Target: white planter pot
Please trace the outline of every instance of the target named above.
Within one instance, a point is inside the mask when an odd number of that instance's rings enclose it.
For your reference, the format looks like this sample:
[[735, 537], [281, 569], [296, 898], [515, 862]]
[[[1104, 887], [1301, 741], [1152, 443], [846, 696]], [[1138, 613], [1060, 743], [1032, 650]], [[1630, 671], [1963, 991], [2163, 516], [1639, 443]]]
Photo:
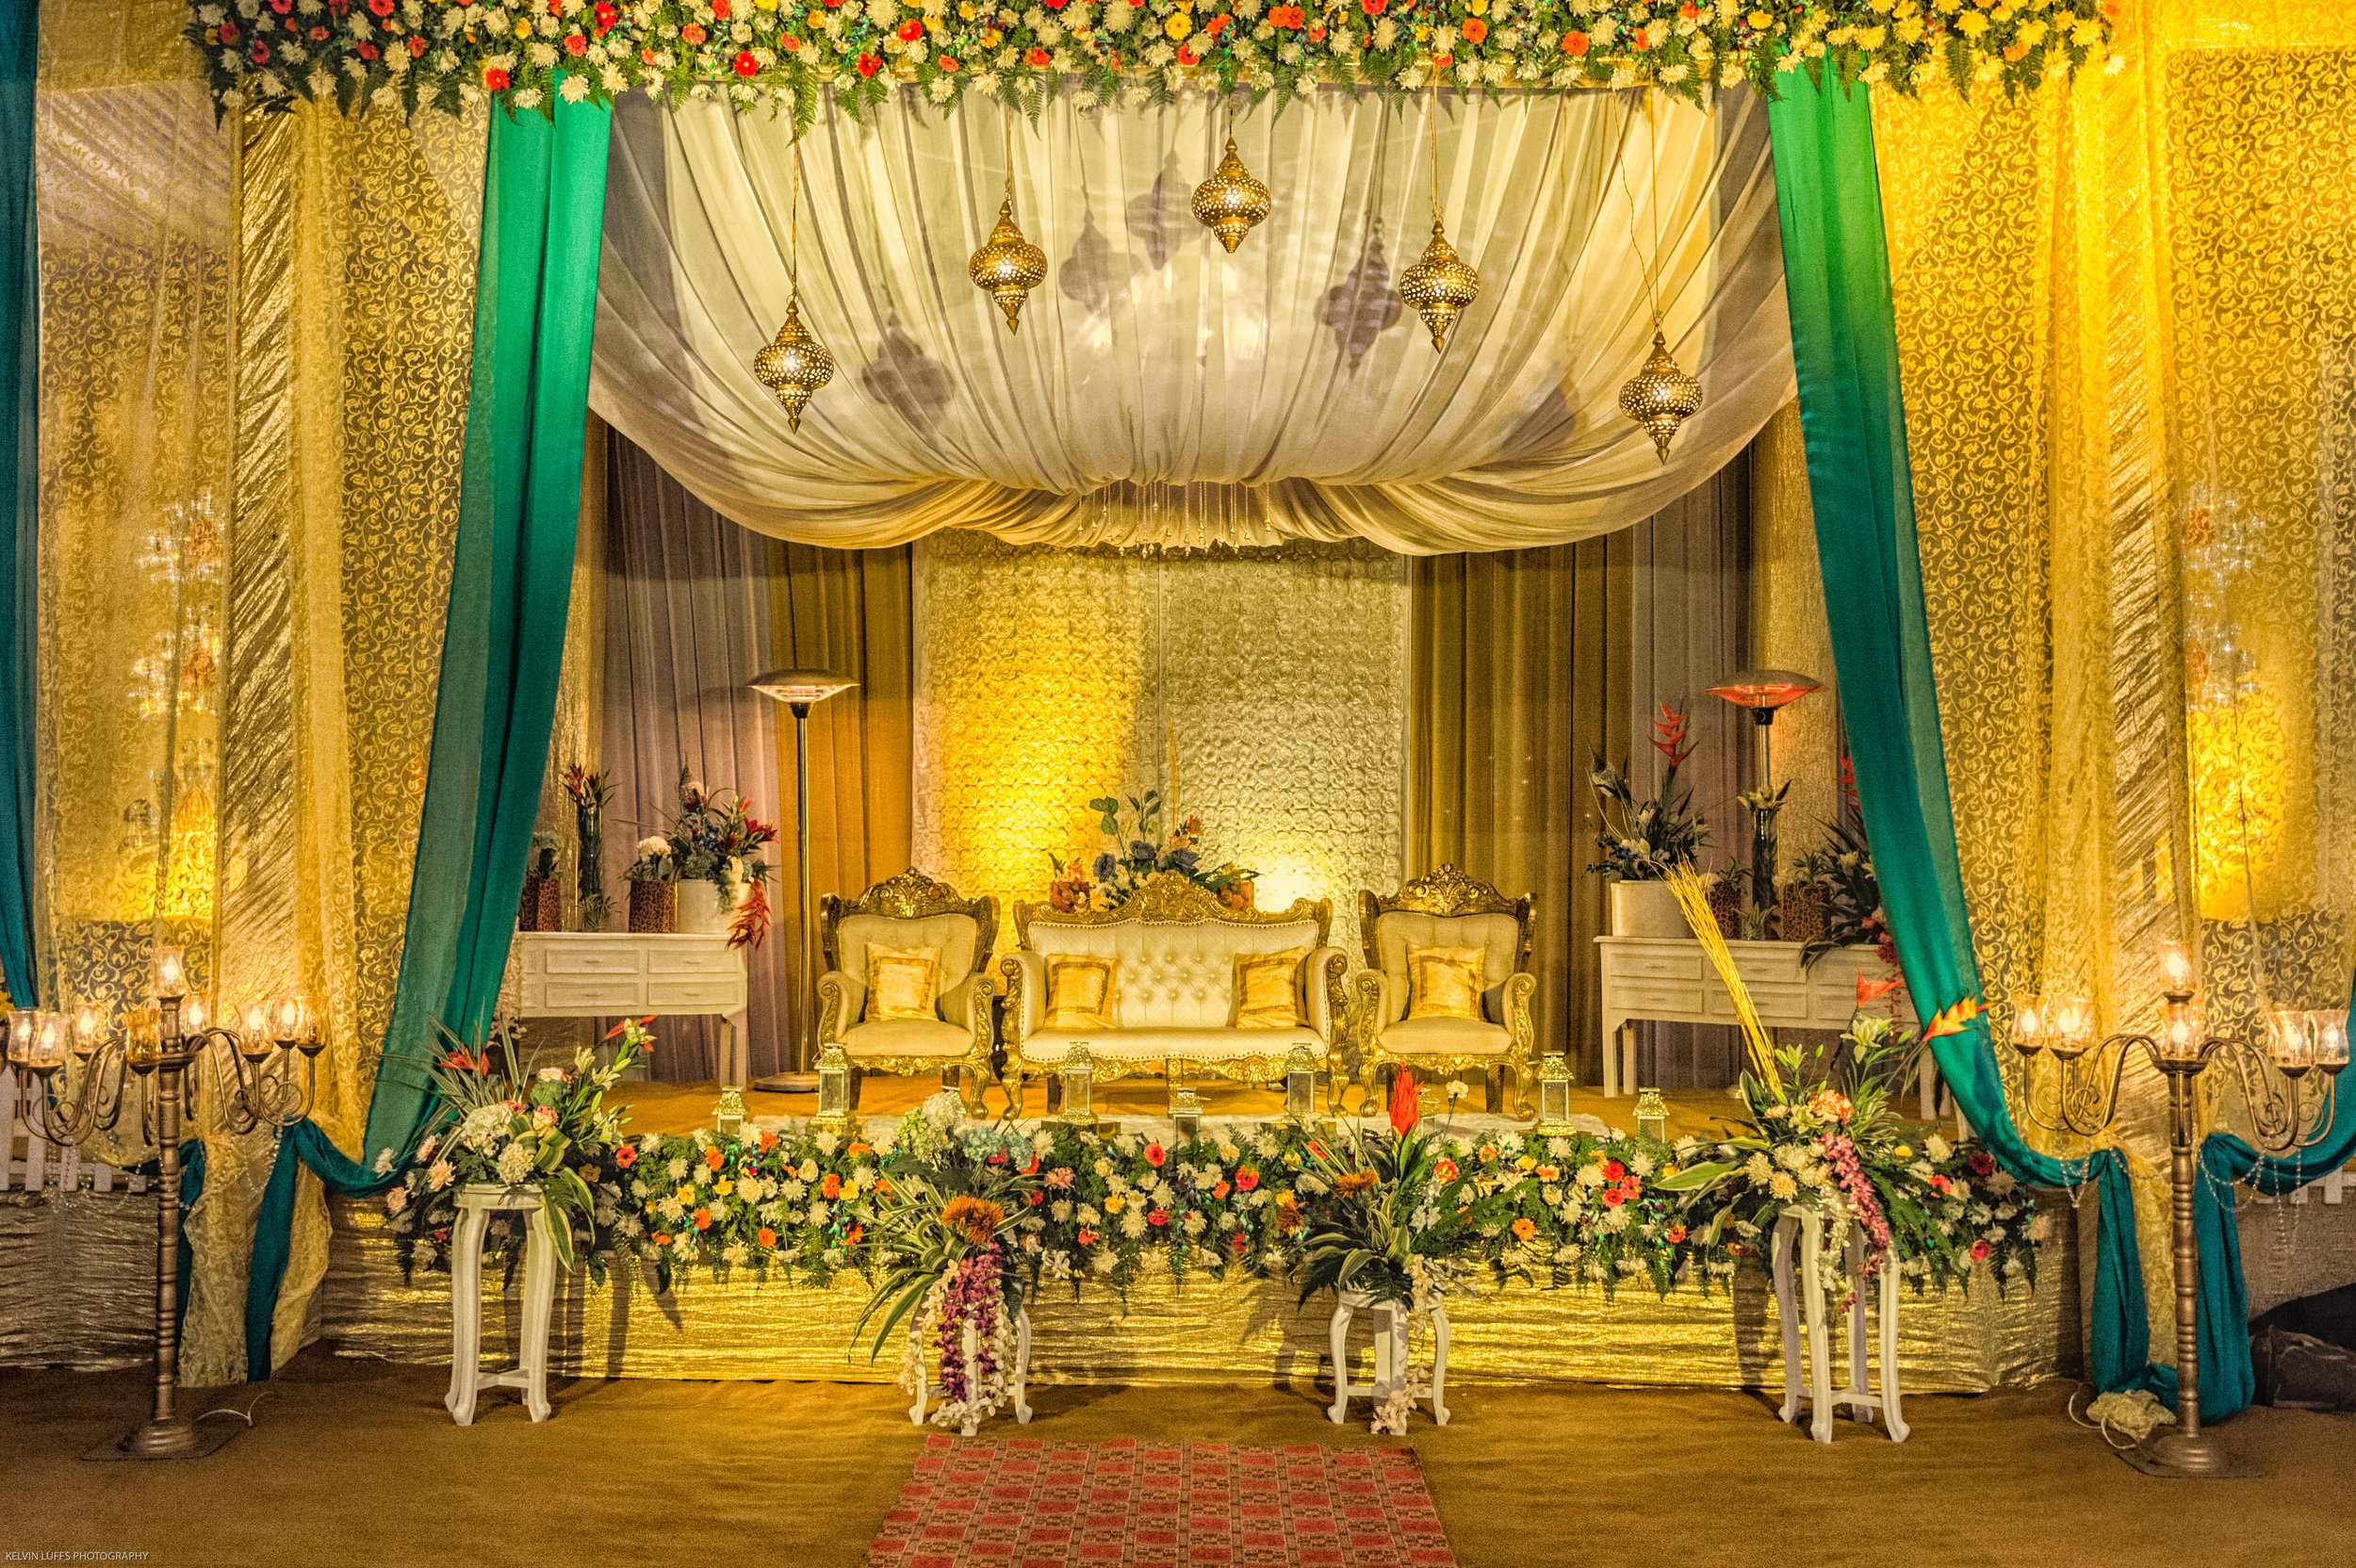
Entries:
[[679, 886], [676, 928], [679, 934], [724, 935], [733, 910], [731, 902], [725, 899], [717, 886], [709, 879], [682, 880]]
[[1614, 880], [1610, 886], [1610, 914], [1612, 936], [1659, 939], [1685, 939], [1692, 935], [1682, 909], [1666, 882], [1657, 880], [1638, 881]]

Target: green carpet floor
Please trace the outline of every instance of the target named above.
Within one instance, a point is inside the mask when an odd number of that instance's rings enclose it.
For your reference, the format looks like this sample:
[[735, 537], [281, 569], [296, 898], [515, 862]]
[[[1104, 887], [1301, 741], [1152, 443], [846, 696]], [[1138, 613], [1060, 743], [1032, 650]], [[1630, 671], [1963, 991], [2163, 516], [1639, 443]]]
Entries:
[[[253, 1408], [256, 1424], [212, 1458], [179, 1463], [93, 1464], [78, 1457], [144, 1413], [139, 1375], [0, 1372], [0, 1562], [37, 1553], [129, 1552], [164, 1568], [277, 1564], [856, 1564], [924, 1443], [893, 1390], [837, 1385], [645, 1381], [564, 1384], [553, 1420], [535, 1429], [508, 1394], [489, 1393], [474, 1429], [454, 1428], [441, 1405], [446, 1371], [337, 1359], [314, 1346], [271, 1383], [221, 1391], [217, 1403]], [[2165, 1563], [2187, 1568], [2344, 1562], [2356, 1487], [2356, 1417], [2252, 1410], [2218, 1429], [2264, 1478], [2235, 1482], [2158, 1482], [2131, 1471], [2063, 1413], [2070, 1384], [1907, 1403], [1915, 1436], [1902, 1446], [1845, 1422], [1827, 1449], [1777, 1424], [1760, 1399], [1741, 1394], [1572, 1387], [1462, 1389], [1447, 1429], [1419, 1417], [1410, 1432], [1459, 1561], [1470, 1568], [1619, 1565], [1915, 1565]], [[1040, 1418], [1026, 1429], [1002, 1418], [986, 1431], [1076, 1442], [1132, 1436], [1215, 1438], [1251, 1444], [1395, 1442], [1328, 1423], [1313, 1392], [1259, 1387], [1049, 1387], [1034, 1395]]]

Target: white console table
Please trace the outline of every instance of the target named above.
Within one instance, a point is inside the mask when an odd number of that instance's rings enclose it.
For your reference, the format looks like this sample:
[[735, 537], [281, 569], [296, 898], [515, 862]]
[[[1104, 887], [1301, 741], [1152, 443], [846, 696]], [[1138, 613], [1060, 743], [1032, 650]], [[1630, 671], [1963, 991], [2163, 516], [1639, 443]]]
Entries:
[[719, 1016], [728, 1023], [720, 1070], [724, 1084], [741, 1087], [748, 1077], [745, 1032], [749, 983], [743, 951], [729, 947], [725, 935], [518, 932], [518, 1015], [525, 1017]]
[[[1601, 955], [1605, 1097], [1635, 1092], [1636, 1043], [1631, 1020], [1734, 1025], [1737, 1021], [1731, 999], [1698, 941], [1691, 938], [1603, 937], [1595, 939]], [[1799, 942], [1730, 940], [1726, 945], [1761, 1023], [1769, 1027], [1844, 1030], [1855, 1010], [1858, 977], [1878, 980], [1890, 977], [1874, 948], [1863, 945], [1835, 948], [1803, 972]], [[1922, 1085], [1922, 1117], [1932, 1119], [1936, 1102], [1936, 1070], [1924, 1054]], [[1902, 988], [1888, 997], [1895, 1021], [1913, 1023], [1915, 1016]]]

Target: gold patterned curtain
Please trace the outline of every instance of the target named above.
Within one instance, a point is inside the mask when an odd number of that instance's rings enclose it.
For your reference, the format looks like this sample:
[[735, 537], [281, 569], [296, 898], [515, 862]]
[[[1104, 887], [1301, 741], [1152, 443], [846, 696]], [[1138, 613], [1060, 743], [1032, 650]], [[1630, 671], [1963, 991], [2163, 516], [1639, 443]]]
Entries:
[[1540, 981], [1532, 1003], [1541, 1051], [1566, 1051], [1583, 1081], [1601, 1070], [1599, 972], [1594, 939], [1605, 931], [1605, 881], [1584, 870], [1592, 858], [1588, 775], [1594, 755], [1624, 760], [1630, 746], [1630, 535], [1623, 530], [1597, 539], [1536, 550], [1414, 558], [1409, 759], [1408, 872], [1413, 876], [1450, 862], [1512, 896], [1531, 895], [1536, 918], [1532, 967]]
[[[2345, 194], [2356, 173], [2356, 52], [2323, 47], [2340, 23], [2328, 7], [2168, 0], [2125, 8], [2119, 71], [2021, 102], [1874, 99], [1930, 629], [1959, 848], [1984, 990], [2003, 1020], [2013, 997], [2039, 989], [2093, 996], [2108, 1029], [2150, 1022], [2156, 999], [2155, 942], [2196, 937], [2214, 1018], [2245, 1030], [2262, 999], [2312, 1007], [2346, 1004], [2356, 826], [2339, 784], [2356, 760], [2343, 693], [2355, 426], [2347, 348], [2356, 331], [2356, 258]], [[2137, 1221], [2158, 1357], [2172, 1354], [2159, 1086], [2132, 1073], [2118, 1136], [2137, 1180]]]

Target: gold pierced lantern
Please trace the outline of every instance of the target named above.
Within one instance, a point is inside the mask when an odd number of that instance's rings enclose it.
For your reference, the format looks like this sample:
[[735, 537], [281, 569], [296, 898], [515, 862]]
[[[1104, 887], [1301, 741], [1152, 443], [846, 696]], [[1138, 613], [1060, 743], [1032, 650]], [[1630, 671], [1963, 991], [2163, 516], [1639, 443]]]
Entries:
[[1650, 433], [1661, 464], [1666, 463], [1671, 443], [1684, 420], [1703, 407], [1704, 392], [1698, 380], [1683, 371], [1669, 353], [1662, 332], [1656, 330], [1652, 352], [1638, 375], [1621, 387], [1619, 404], [1625, 414]]
[[803, 329], [798, 318], [798, 299], [791, 299], [784, 320], [774, 339], [756, 353], [752, 364], [756, 377], [772, 391], [789, 416], [789, 429], [797, 433], [800, 416], [812, 395], [832, 380], [837, 365], [829, 351]]
[[1226, 142], [1224, 155], [1209, 179], [1196, 188], [1192, 199], [1192, 211], [1198, 221], [1213, 230], [1230, 254], [1235, 251], [1247, 233], [1269, 216], [1273, 205], [1268, 188], [1245, 169], [1232, 137]]
[[1030, 289], [1041, 283], [1047, 271], [1047, 260], [1041, 249], [1030, 243], [1012, 220], [1010, 196], [1003, 203], [998, 221], [983, 245], [971, 255], [968, 273], [976, 286], [990, 294], [1006, 318], [1010, 332], [1019, 332], [1019, 316]]
[[1432, 238], [1421, 257], [1406, 270], [1400, 281], [1400, 297], [1419, 313], [1432, 334], [1435, 351], [1445, 351], [1447, 335], [1464, 312], [1478, 297], [1480, 282], [1476, 270], [1460, 256], [1447, 238], [1440, 222], [1435, 219]]

